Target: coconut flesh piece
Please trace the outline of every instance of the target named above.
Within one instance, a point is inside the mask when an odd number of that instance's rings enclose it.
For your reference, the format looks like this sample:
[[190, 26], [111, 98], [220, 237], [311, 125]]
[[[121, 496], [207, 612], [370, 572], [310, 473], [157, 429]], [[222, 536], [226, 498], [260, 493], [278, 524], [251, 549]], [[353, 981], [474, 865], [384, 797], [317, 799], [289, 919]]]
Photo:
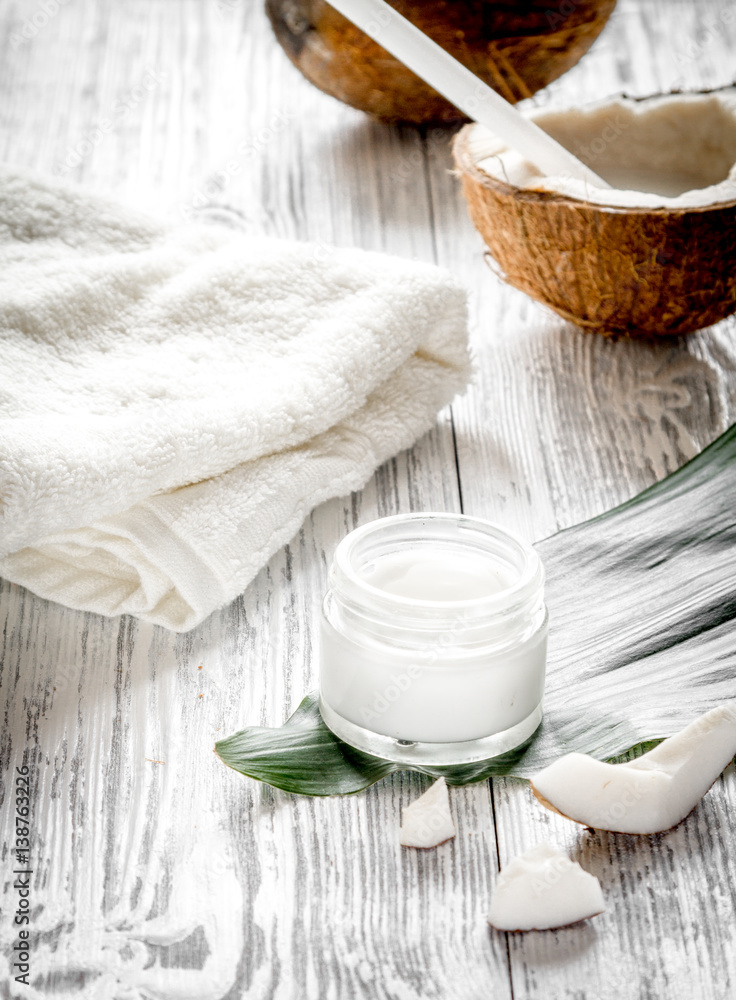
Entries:
[[606, 909], [598, 878], [584, 870], [558, 849], [548, 844], [540, 844], [512, 860], [500, 873], [489, 912], [488, 921], [495, 929], [507, 931], [548, 930], [563, 927], [597, 915]]
[[420, 797], [402, 811], [402, 822], [400, 830], [400, 845], [418, 848], [430, 848], [435, 847], [454, 837], [456, 832], [449, 805], [449, 795], [444, 777], [440, 778]]
[[469, 140], [469, 154], [480, 171], [521, 189], [554, 192], [589, 203], [628, 208], [689, 209], [736, 201], [736, 88], [732, 87], [708, 94], [676, 94], [638, 100], [620, 97], [575, 109], [529, 111], [527, 116], [573, 153], [612, 186], [613, 190], [601, 188], [567, 177], [543, 176], [539, 170], [482, 126], [473, 124]]
[[583, 754], [573, 753], [562, 757], [530, 779], [534, 793], [544, 805], [574, 821], [595, 829], [634, 834], [650, 834], [665, 831], [677, 825], [690, 813], [736, 754], [736, 704], [732, 703], [713, 709], [641, 757], [626, 763], [608, 764]]

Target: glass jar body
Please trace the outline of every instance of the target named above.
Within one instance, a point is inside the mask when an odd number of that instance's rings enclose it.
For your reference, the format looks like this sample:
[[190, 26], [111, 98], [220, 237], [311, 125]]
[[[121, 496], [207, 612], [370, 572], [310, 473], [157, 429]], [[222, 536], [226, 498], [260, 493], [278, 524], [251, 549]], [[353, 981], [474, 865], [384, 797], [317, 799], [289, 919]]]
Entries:
[[[366, 752], [402, 762], [450, 764], [489, 758], [519, 745], [532, 735], [541, 720], [547, 644], [547, 614], [543, 599], [543, 570], [534, 550], [495, 524], [445, 513], [391, 517], [363, 527], [340, 543], [331, 572], [331, 587], [324, 601], [321, 635], [320, 706], [326, 725], [345, 741]], [[401, 552], [407, 564], [428, 551], [439, 554], [447, 567], [466, 565], [471, 554], [498, 565], [501, 583], [496, 594], [449, 601], [413, 600], [379, 592], [370, 582], [375, 566]]]

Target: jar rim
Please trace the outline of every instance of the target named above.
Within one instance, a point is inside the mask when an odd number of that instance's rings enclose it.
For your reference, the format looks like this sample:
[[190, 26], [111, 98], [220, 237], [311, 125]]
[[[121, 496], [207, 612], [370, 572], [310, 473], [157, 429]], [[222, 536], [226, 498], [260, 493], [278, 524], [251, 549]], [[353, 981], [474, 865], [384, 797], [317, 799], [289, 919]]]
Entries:
[[[361, 604], [367, 599], [375, 609], [411, 616], [423, 612], [440, 617], [456, 615], [463, 612], [470, 618], [502, 615], [513, 612], [530, 600], [538, 600], [544, 585], [544, 571], [541, 559], [533, 546], [518, 535], [496, 522], [467, 515], [444, 512], [415, 512], [375, 519], [355, 529], [340, 542], [334, 554], [331, 575], [333, 586], [353, 602]], [[472, 532], [503, 545], [516, 557], [514, 568], [517, 577], [512, 584], [495, 593], [478, 597], [446, 600], [434, 600], [397, 595], [374, 585], [361, 576], [355, 564], [355, 554], [366, 540], [405, 525], [409, 529], [424, 524], [429, 524], [453, 530]], [[463, 538], [458, 536], [458, 544], [468, 544], [470, 535]]]

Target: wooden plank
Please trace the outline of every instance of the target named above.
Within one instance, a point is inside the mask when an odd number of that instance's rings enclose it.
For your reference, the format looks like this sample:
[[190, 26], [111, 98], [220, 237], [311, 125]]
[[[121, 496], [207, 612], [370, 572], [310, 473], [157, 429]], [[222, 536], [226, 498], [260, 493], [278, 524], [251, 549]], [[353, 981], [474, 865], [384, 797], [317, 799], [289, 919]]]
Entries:
[[[444, 141], [430, 145], [429, 156], [439, 259], [464, 273], [475, 292], [475, 349], [480, 371], [475, 390], [453, 407], [465, 512], [497, 519], [534, 539], [611, 507], [680, 465], [734, 421], [734, 320], [681, 343], [648, 344], [586, 337], [494, 278], [483, 266], [480, 240], [470, 232], [462, 199], [447, 172], [448, 158]], [[588, 833], [541, 808], [521, 781], [494, 781], [494, 800], [501, 864], [543, 839], [561, 845], [602, 880], [609, 913], [575, 930], [509, 937], [514, 998], [679, 998], [732, 996], [736, 974], [733, 883], [736, 861], [729, 849], [729, 812], [736, 789], [731, 767], [699, 808], [677, 831], [654, 839]], [[621, 91], [646, 94], [680, 84], [700, 88], [729, 81], [735, 39], [731, 5], [724, 3], [625, 2], [589, 57], [537, 100], [562, 105]]]

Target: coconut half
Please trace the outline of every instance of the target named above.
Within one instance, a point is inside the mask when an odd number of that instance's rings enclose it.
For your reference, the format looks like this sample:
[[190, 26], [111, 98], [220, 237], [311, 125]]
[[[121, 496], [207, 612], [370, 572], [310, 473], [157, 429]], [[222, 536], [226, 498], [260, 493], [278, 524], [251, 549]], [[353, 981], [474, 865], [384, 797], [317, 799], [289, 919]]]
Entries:
[[548, 844], [540, 844], [514, 859], [500, 872], [487, 921], [496, 929], [506, 931], [548, 930], [563, 927], [597, 915], [606, 909], [598, 878], [585, 871], [558, 849]]
[[[525, 0], [524, 4], [502, 0], [389, 0], [390, 5], [512, 103], [532, 95], [571, 68], [587, 51], [603, 29], [617, 0], [571, 0], [551, 5], [549, 0]], [[438, 123], [455, 122], [464, 118], [452, 104], [323, 0], [266, 0], [266, 9], [277, 38], [291, 61], [317, 87], [346, 103], [388, 122]]]
[[543, 805], [575, 821], [595, 829], [635, 834], [650, 834], [665, 831], [680, 823], [694, 808], [736, 754], [736, 703], [715, 708], [641, 757], [626, 763], [608, 764], [582, 754], [573, 753], [562, 757], [530, 779], [534, 793]]
[[528, 116], [593, 169], [613, 188], [595, 187], [568, 177], [545, 176], [481, 125], [463, 127], [454, 144], [455, 158], [472, 219], [509, 282], [586, 330], [602, 333], [653, 336], [686, 334], [713, 324], [736, 311], [736, 87], [708, 93], [663, 95], [638, 100], [621, 97], [581, 108], [533, 111]]
[[456, 832], [449, 805], [449, 795], [444, 777], [440, 778], [419, 798], [403, 810], [400, 832], [400, 845], [418, 848], [430, 848], [435, 847], [454, 837]]

